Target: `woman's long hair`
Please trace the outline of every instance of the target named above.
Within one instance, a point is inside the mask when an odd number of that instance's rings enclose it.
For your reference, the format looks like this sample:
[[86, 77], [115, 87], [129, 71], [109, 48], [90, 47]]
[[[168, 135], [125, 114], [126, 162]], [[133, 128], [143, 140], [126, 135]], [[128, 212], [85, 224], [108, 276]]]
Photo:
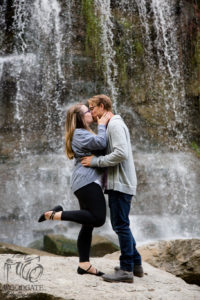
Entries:
[[67, 112], [66, 120], [65, 125], [65, 131], [66, 129], [65, 138], [65, 150], [66, 154], [69, 159], [73, 159], [74, 157], [74, 153], [71, 146], [73, 136], [75, 128], [83, 128], [88, 130], [89, 128], [84, 119], [84, 114], [81, 108], [84, 104], [79, 103], [81, 104], [76, 104], [69, 108], [69, 109]]

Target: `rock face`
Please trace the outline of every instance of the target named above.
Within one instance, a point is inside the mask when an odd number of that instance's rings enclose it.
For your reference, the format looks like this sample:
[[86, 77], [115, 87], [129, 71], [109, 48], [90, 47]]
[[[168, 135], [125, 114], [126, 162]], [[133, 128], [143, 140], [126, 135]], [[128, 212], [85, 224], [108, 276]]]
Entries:
[[187, 283], [200, 285], [200, 240], [196, 239], [191, 239], [189, 240], [182, 240], [162, 241], [139, 247], [139, 250], [142, 256], [143, 260], [149, 263], [155, 267], [162, 269], [184, 279]]
[[[74, 98], [78, 100], [102, 92], [107, 93], [110, 85], [106, 82], [105, 59], [111, 49], [115, 55], [115, 59], [111, 57], [112, 65], [116, 64], [117, 68], [116, 82], [113, 82], [119, 92], [118, 99], [119, 104], [129, 105], [138, 116], [141, 122], [135, 121], [139, 134], [133, 138], [138, 139], [141, 135], [154, 141], [165, 144], [168, 137], [160, 134], [161, 127], [168, 131], [168, 121], [173, 122], [175, 117], [172, 106], [166, 116], [165, 100], [163, 97], [170, 89], [169, 85], [164, 88], [160, 83], [164, 70], [159, 71], [158, 52], [162, 53], [162, 60], [165, 60], [163, 49], [153, 49], [151, 56], [147, 44], [150, 37], [152, 45], [156, 46], [158, 37], [153, 26], [155, 19], [151, 19], [152, 12], [148, 14], [150, 18], [146, 24], [149, 28], [149, 35], [147, 39], [141, 23], [136, 1], [127, 1], [127, 4], [121, 4], [117, 1], [112, 1], [111, 10], [113, 29], [113, 44], [108, 53], [104, 53], [100, 33], [103, 29], [99, 27], [99, 21], [94, 10], [93, 1], [74, 1], [69, 9], [67, 1], [55, 1], [60, 14], [52, 15], [53, 20], [44, 18], [45, 24], [35, 22], [40, 11], [33, 10], [33, 6], [26, 3], [19, 7], [11, 1], [4, 2], [1, 14], [0, 54], [3, 59], [1, 64], [0, 117], [0, 131], [4, 143], [0, 148], [0, 156], [5, 157], [11, 157], [20, 146], [21, 135], [26, 137], [24, 147], [32, 153], [42, 153], [56, 148], [48, 138], [54, 131], [53, 138], [60, 137], [60, 126], [62, 122], [60, 113], [61, 107], [57, 112], [56, 107], [63, 104], [67, 105]], [[199, 8], [195, 0], [183, 0], [181, 5], [179, 1], [174, 2], [171, 8], [176, 17], [177, 49], [177, 64], [182, 65], [186, 89], [187, 104], [190, 112], [188, 117], [191, 140], [199, 141], [198, 127], [199, 123], [198, 100], [200, 94], [199, 85], [200, 64], [199, 59]], [[51, 27], [53, 22], [60, 25], [59, 37], [56, 36], [56, 28]], [[60, 43], [56, 51], [50, 46], [59, 41]], [[176, 137], [176, 127], [175, 132], [171, 130], [172, 139]], [[40, 57], [39, 62], [34, 62], [35, 57]], [[62, 76], [57, 80], [60, 70], [62, 70]], [[26, 56], [27, 52], [33, 54], [30, 58]], [[47, 76], [47, 81], [42, 81], [43, 76]], [[33, 69], [39, 63], [40, 69]], [[59, 62], [58, 66], [54, 65], [55, 60]], [[27, 64], [23, 59], [30, 59]], [[134, 120], [131, 118], [130, 128]], [[51, 122], [53, 127], [47, 128]], [[185, 120], [179, 126], [186, 124]], [[129, 113], [125, 112], [127, 119]], [[146, 10], [150, 9], [147, 4]], [[166, 33], [165, 38], [169, 37]]]
[[[143, 278], [134, 277], [134, 284], [124, 283], [109, 283], [104, 281], [100, 278], [95, 276], [87, 275], [82, 276], [77, 274], [76, 270], [78, 263], [78, 257], [70, 257], [28, 256], [28, 261], [26, 256], [19, 256], [15, 257], [9, 255], [0, 255], [0, 300], [10, 300], [21, 299], [56, 300], [62, 299], [69, 300], [86, 300], [90, 299], [95, 300], [108, 300], [112, 299], [127, 300], [138, 300], [155, 299], [170, 300], [174, 299], [179, 300], [195, 300], [199, 299], [200, 291], [200, 286], [186, 284], [182, 279], [178, 278], [171, 274], [153, 267], [146, 263], [143, 264], [145, 273]], [[91, 261], [92, 265], [105, 272], [112, 272], [114, 267], [118, 264], [116, 260], [105, 258], [93, 258]]]

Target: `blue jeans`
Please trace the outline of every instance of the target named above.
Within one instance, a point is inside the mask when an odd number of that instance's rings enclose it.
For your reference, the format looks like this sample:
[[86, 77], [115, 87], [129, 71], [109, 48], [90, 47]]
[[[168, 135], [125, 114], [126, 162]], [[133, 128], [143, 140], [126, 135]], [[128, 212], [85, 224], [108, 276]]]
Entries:
[[121, 192], [115, 191], [108, 191], [108, 195], [110, 211], [110, 215], [112, 227], [118, 236], [121, 251], [120, 262], [120, 269], [128, 271], [133, 271], [134, 265], [141, 265], [141, 257], [139, 253], [136, 248], [136, 243], [131, 231], [129, 227], [130, 223], [129, 219], [129, 215], [131, 204], [132, 195], [129, 195]]

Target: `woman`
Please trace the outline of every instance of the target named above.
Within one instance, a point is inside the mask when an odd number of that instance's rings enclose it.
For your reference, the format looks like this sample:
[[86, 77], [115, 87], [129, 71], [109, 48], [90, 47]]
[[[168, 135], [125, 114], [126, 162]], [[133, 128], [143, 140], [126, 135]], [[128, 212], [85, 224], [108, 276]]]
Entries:
[[55, 207], [55, 208], [42, 214], [38, 221], [39, 222], [47, 220], [58, 220], [73, 221], [82, 224], [82, 227], [79, 234], [77, 244], [79, 255], [79, 266], [77, 270], [78, 274], [90, 274], [100, 276], [104, 274], [96, 269], [90, 263], [89, 256], [91, 244], [93, 228], [102, 226], [105, 222], [106, 214], [106, 207], [104, 195], [101, 186], [101, 170], [94, 168], [83, 167], [81, 163], [81, 158], [92, 154], [99, 155], [106, 147], [106, 125], [109, 121], [110, 115], [109, 113], [104, 114], [101, 118], [97, 120], [98, 126], [98, 132], [96, 136], [90, 128], [90, 125], [93, 121], [91, 113], [87, 106], [80, 104], [75, 104], [67, 111], [66, 125], [66, 134], [65, 138], [66, 144], [65, 148], [68, 158], [71, 159], [75, 158], [75, 168], [72, 175], [72, 190], [78, 199], [80, 207], [80, 210], [70, 211], [64, 211], [60, 205]]

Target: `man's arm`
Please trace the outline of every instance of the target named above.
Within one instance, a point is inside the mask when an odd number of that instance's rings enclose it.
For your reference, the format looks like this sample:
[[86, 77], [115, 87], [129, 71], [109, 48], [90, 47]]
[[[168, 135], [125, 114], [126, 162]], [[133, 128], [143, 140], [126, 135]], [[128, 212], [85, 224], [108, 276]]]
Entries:
[[125, 129], [119, 124], [115, 125], [115, 127], [112, 123], [112, 127], [110, 129], [110, 137], [112, 144], [113, 150], [111, 153], [104, 156], [98, 156], [100, 157], [93, 156], [85, 157], [82, 159], [82, 163], [84, 166], [99, 167], [105, 167], [114, 166], [118, 164], [128, 158], [128, 144]]

